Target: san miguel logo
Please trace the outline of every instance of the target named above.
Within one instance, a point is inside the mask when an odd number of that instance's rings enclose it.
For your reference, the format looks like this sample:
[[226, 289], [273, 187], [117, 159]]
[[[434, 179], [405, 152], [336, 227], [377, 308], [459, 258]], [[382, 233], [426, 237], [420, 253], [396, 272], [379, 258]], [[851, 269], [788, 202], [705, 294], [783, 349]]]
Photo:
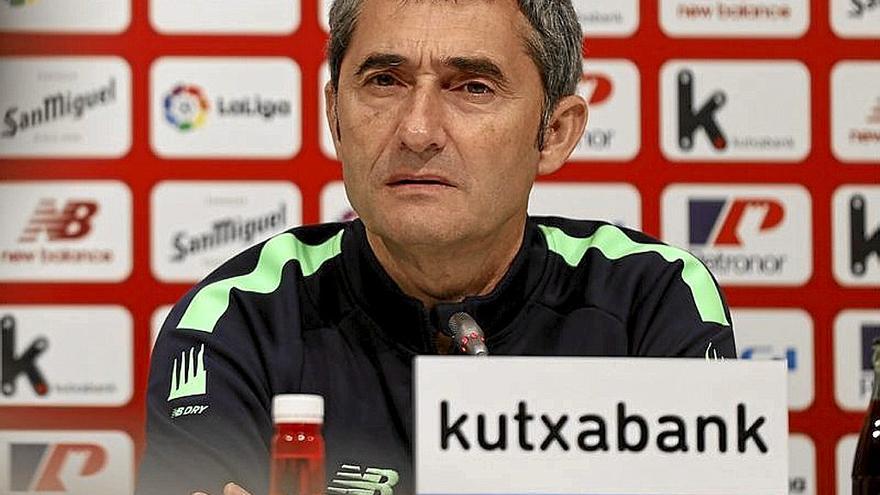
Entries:
[[213, 251], [233, 244], [246, 245], [254, 242], [262, 237], [278, 231], [287, 225], [287, 205], [282, 203], [278, 208], [265, 214], [249, 218], [228, 217], [214, 221], [208, 230], [194, 233], [185, 231], [178, 231], [172, 239], [173, 253], [171, 257], [171, 262], [183, 262], [191, 256]]
[[18, 377], [23, 377], [27, 380], [36, 395], [45, 396], [49, 389], [46, 380], [37, 363], [40, 356], [48, 349], [48, 341], [45, 337], [41, 336], [30, 342], [27, 348], [20, 354], [16, 354], [16, 319], [8, 314], [0, 317], [0, 343], [2, 347], [0, 351], [0, 385], [3, 395], [10, 396], [16, 393]]
[[204, 126], [209, 115], [214, 112], [218, 118], [241, 117], [260, 117], [268, 122], [276, 117], [290, 116], [292, 109], [292, 102], [287, 99], [269, 99], [260, 95], [231, 97], [227, 96], [218, 96], [212, 105], [205, 91], [197, 85], [180, 83], [173, 88], [163, 98], [163, 108], [165, 119], [169, 124], [184, 132], [194, 130]]
[[880, 0], [849, 0], [850, 8], [847, 14], [852, 18], [860, 19], [873, 12], [880, 11]]
[[18, 105], [10, 106], [4, 110], [3, 121], [3, 129], [0, 133], [0, 138], [13, 138], [21, 133], [59, 121], [67, 119], [80, 120], [88, 112], [100, 107], [112, 104], [117, 101], [117, 86], [116, 79], [111, 77], [106, 85], [85, 92], [58, 91], [43, 97], [41, 105], [28, 108], [22, 108]]
[[713, 148], [717, 150], [723, 150], [727, 148], [727, 140], [716, 118], [716, 113], [727, 103], [727, 95], [722, 91], [715, 91], [710, 98], [701, 104], [697, 109], [694, 105], [694, 73], [689, 70], [683, 70], [678, 75], [678, 108], [679, 130], [678, 138], [681, 149], [690, 151], [694, 146], [695, 136], [698, 130], [704, 130]]
[[33, 443], [15, 442], [9, 444], [9, 488], [12, 493], [66, 493], [68, 488], [67, 481], [75, 477], [82, 480], [94, 477], [104, 471], [108, 463], [108, 453], [101, 445], [90, 443]]

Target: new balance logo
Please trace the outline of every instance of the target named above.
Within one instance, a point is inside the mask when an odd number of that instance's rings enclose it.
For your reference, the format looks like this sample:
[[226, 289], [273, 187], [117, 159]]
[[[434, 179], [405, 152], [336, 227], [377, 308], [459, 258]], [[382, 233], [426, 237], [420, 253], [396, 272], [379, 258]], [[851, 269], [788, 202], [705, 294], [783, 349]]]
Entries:
[[10, 447], [10, 488], [12, 493], [24, 492], [28, 493], [37, 492], [67, 492], [63, 480], [77, 477], [81, 479], [93, 476], [101, 472], [107, 466], [107, 452], [102, 446], [94, 444], [78, 443], [62, 443], [53, 445], [44, 443], [12, 443]]
[[727, 146], [727, 139], [721, 129], [715, 117], [716, 113], [725, 105], [727, 98], [723, 91], [717, 91], [698, 109], [694, 110], [694, 73], [689, 70], [683, 70], [678, 73], [678, 108], [679, 120], [678, 131], [679, 146], [684, 150], [689, 151], [693, 149], [695, 133], [700, 129], [704, 129], [713, 147], [717, 150], [724, 150]]
[[0, 356], [0, 386], [4, 395], [11, 396], [16, 392], [16, 381], [19, 375], [24, 374], [37, 395], [44, 396], [48, 393], [48, 385], [36, 363], [37, 359], [48, 347], [48, 340], [44, 337], [39, 337], [33, 341], [23, 353], [17, 356], [15, 355], [16, 341], [16, 325], [14, 317], [10, 315], [4, 315], [0, 320], [0, 345], [2, 349]]
[[179, 361], [176, 357], [174, 360], [169, 395], [167, 400], [170, 401], [181, 398], [206, 394], [206, 389], [207, 373], [204, 366], [204, 345], [203, 343], [196, 354], [195, 347], [182, 352]]
[[734, 247], [742, 246], [743, 242], [740, 238], [740, 228], [746, 215], [757, 213], [760, 217], [758, 232], [762, 233], [773, 230], [780, 226], [785, 216], [784, 209], [781, 203], [775, 199], [763, 198], [742, 198], [731, 201], [724, 199], [690, 199], [689, 204], [689, 243], [694, 246], [703, 246], [708, 245]]
[[98, 212], [98, 204], [93, 201], [69, 200], [61, 211], [57, 210], [55, 199], [42, 199], [38, 204], [28, 224], [19, 239], [21, 243], [36, 242], [40, 233], [45, 232], [49, 241], [64, 240], [71, 240], [81, 238], [88, 234], [91, 229], [91, 218]]
[[364, 495], [393, 495], [393, 488], [399, 482], [399, 475], [396, 471], [388, 469], [368, 468], [362, 472], [360, 466], [350, 465], [342, 465], [327, 489], [327, 494]]
[[880, 227], [871, 233], [866, 232], [868, 228], [866, 215], [867, 205], [865, 196], [861, 194], [855, 194], [850, 199], [850, 222], [852, 231], [851, 236], [851, 270], [854, 275], [861, 277], [865, 275], [866, 271], [866, 266], [869, 256], [874, 255], [880, 257]]

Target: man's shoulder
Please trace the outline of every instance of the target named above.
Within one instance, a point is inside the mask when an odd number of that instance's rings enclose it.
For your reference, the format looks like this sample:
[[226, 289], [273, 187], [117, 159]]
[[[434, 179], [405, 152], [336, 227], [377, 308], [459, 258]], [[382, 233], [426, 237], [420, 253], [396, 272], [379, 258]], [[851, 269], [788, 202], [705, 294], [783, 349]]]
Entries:
[[[667, 244], [641, 231], [599, 220], [584, 220], [547, 216], [543, 217], [530, 217], [532, 221], [542, 233], [549, 250], [560, 256], [571, 267], [583, 266], [591, 254], [600, 256], [610, 261], [631, 261], [644, 268], [653, 267], [663, 268], [680, 260], [685, 263], [700, 263], [693, 255], [686, 250]], [[641, 254], [650, 254], [654, 256], [636, 256]]]
[[327, 223], [290, 228], [244, 250], [224, 262], [201, 281], [193, 286], [176, 304], [171, 316], [179, 317], [178, 326], [211, 331], [228, 307], [233, 291], [240, 294], [263, 295], [282, 293], [281, 300], [287, 301], [292, 300], [290, 291], [296, 291], [300, 280], [313, 276], [320, 270], [329, 266], [341, 252], [343, 235], [350, 223]]
[[293, 227], [272, 236], [238, 253], [220, 265], [200, 282], [196, 287], [205, 286], [228, 278], [247, 276], [265, 276], [282, 269], [290, 262], [296, 261], [303, 275], [308, 276], [315, 272], [327, 261], [338, 255], [341, 250], [341, 239], [348, 223], [326, 223]]

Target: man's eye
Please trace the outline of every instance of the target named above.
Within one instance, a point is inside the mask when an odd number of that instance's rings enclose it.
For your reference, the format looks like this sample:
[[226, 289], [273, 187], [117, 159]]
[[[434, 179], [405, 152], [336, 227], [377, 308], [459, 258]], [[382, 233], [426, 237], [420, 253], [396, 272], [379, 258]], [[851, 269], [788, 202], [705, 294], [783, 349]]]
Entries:
[[468, 93], [477, 95], [488, 94], [492, 92], [491, 88], [484, 84], [479, 82], [469, 82], [465, 84], [464, 88]]
[[395, 79], [391, 75], [387, 74], [379, 74], [370, 78], [370, 82], [378, 86], [385, 86], [383, 87], [392, 86], [395, 84]]

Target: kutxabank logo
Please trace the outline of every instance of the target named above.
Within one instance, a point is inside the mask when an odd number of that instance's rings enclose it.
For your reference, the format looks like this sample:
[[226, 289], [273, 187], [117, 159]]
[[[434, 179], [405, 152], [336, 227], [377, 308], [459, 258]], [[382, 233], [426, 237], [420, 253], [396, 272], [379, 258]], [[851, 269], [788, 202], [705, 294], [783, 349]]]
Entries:
[[0, 317], [0, 343], [2, 343], [2, 349], [0, 369], [0, 384], [4, 396], [13, 396], [17, 389], [17, 379], [22, 375], [26, 378], [36, 394], [40, 396], [46, 396], [49, 390], [45, 377], [37, 365], [37, 359], [48, 349], [48, 341], [46, 337], [41, 336], [32, 341], [26, 349], [20, 354], [16, 355], [16, 321], [13, 315], [7, 314]]
[[694, 108], [694, 73], [690, 70], [683, 70], [678, 73], [678, 117], [679, 121], [678, 132], [678, 142], [682, 150], [689, 151], [693, 149], [695, 136], [698, 130], [704, 130], [713, 147], [720, 151], [727, 148], [727, 140], [716, 118], [716, 113], [723, 108], [727, 100], [726, 94], [719, 90], [714, 92], [710, 98], [697, 109]]
[[868, 204], [865, 196], [861, 194], [854, 194], [850, 199], [850, 214], [851, 236], [850, 249], [851, 273], [857, 277], [864, 277], [867, 272], [867, 265], [869, 257], [874, 256], [880, 258], [880, 227], [872, 233], [868, 232], [867, 213]]
[[210, 108], [209, 102], [202, 89], [194, 85], [177, 84], [165, 97], [163, 102], [165, 118], [168, 123], [182, 131], [189, 131], [203, 126]]
[[[9, 444], [9, 489], [11, 493], [63, 493], [67, 491], [64, 480], [72, 476], [83, 478], [94, 477], [103, 471], [108, 463], [108, 454], [105, 448], [100, 445], [91, 443], [23, 443], [14, 442]], [[80, 465], [78, 473], [73, 470], [76, 463]]]

